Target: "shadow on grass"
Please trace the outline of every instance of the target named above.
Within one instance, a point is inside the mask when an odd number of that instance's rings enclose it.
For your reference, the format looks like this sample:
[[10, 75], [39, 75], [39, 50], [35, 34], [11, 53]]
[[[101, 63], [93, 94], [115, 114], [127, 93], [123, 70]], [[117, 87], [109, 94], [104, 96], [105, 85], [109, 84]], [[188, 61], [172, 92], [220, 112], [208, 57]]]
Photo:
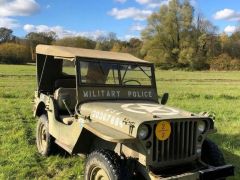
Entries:
[[58, 156], [64, 158], [68, 158], [73, 156], [71, 155], [65, 150], [56, 144], [54, 145], [54, 149], [51, 155], [52, 156]]
[[234, 154], [234, 152], [240, 150], [240, 133], [235, 135], [223, 134], [216, 133], [216, 134], [211, 135], [210, 137], [221, 149], [223, 153], [227, 164], [231, 164], [234, 165], [235, 169], [235, 177], [232, 179], [240, 179], [240, 156]]

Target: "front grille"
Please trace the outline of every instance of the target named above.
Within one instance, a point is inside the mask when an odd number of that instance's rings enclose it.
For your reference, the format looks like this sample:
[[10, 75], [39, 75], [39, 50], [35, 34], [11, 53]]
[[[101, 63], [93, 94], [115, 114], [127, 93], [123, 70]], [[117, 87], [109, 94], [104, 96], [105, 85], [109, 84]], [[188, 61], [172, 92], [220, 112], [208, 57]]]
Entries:
[[196, 152], [197, 130], [197, 121], [184, 120], [176, 120], [174, 121], [170, 121], [171, 127], [171, 134], [169, 138], [167, 140], [163, 141], [159, 141], [155, 135], [155, 131], [157, 124], [153, 124], [154, 133], [152, 137], [153, 138], [152, 155], [152, 161], [155, 162], [168, 162], [181, 160], [191, 158], [195, 156], [196, 156]]

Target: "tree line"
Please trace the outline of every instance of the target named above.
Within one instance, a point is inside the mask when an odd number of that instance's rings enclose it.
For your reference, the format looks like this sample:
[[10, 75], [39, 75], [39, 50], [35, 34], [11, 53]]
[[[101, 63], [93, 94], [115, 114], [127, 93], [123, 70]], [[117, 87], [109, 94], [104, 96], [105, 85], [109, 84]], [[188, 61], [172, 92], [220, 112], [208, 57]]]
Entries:
[[161, 6], [158, 12], [153, 13], [148, 19], [146, 28], [141, 33], [141, 39], [137, 38], [132, 38], [127, 41], [118, 39], [115, 33], [111, 33], [101, 36], [94, 40], [86, 37], [70, 37], [58, 38], [55, 32], [43, 32], [39, 33], [35, 32], [28, 33], [24, 38], [20, 38], [13, 35], [13, 30], [5, 28], [0, 28], [0, 63], [17, 64], [24, 64], [28, 62], [34, 62], [35, 58], [35, 48], [37, 44], [49, 44], [100, 50], [109, 51], [130, 53], [142, 59], [154, 62], [156, 66], [162, 69], [169, 69], [210, 70], [240, 70], [240, 29], [229, 35], [225, 33], [218, 33], [218, 28], [200, 14], [196, 14], [193, 7], [188, 0], [181, 1], [177, 0], [171, 0], [168, 5]]

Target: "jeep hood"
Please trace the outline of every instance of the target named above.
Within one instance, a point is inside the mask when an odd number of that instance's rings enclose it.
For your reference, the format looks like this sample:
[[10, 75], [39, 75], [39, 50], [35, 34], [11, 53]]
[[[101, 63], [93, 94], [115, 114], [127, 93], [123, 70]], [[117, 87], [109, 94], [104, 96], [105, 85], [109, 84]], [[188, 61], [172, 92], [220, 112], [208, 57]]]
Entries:
[[[97, 102], [90, 102], [82, 104], [80, 108], [80, 111], [83, 116], [89, 117], [90, 120], [94, 122], [98, 122], [105, 125], [113, 128], [117, 128], [119, 130], [124, 130], [128, 126], [132, 124], [137, 127], [142, 123], [147, 121], [162, 120], [174, 119], [193, 118], [200, 117], [194, 114], [179, 109], [167, 106], [161, 105], [157, 103], [146, 101], [110, 101], [99, 101]], [[136, 134], [136, 129], [135, 132]]]

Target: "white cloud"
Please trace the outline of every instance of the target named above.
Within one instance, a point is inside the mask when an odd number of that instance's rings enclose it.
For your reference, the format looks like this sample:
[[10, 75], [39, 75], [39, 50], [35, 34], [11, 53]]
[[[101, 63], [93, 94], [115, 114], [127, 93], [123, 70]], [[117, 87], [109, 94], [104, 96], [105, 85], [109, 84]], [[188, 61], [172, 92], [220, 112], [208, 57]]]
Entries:
[[100, 30], [94, 30], [96, 31], [86, 32], [75, 32], [75, 36], [81, 36], [93, 39], [95, 40], [102, 36], [106, 36], [108, 33], [106, 31]]
[[236, 26], [232, 26], [228, 25], [230, 26], [225, 27], [224, 32], [226, 33], [230, 33], [230, 34], [235, 32], [237, 29], [237, 27]]
[[4, 17], [17, 16], [28, 16], [32, 14], [37, 12], [39, 10], [39, 6], [36, 2], [35, 0], [11, 0], [13, 1], [5, 0], [0, 0], [0, 16]]
[[52, 31], [56, 33], [57, 34], [59, 38], [67, 37], [78, 36], [82, 36], [87, 37], [93, 39], [97, 39], [99, 37], [107, 34], [107, 32], [99, 30], [94, 31], [90, 32], [81, 32], [64, 29], [62, 26], [52, 26], [52, 27], [44, 25], [35, 25], [37, 26], [30, 24], [25, 24], [23, 28], [27, 33], [34, 32], [48, 32]]
[[231, 9], [223, 9], [223, 10], [216, 12], [214, 16], [215, 19], [228, 19], [228, 18], [233, 16], [235, 13], [235, 11]]
[[148, 16], [152, 14], [152, 11], [148, 10], [142, 10], [132, 7], [125, 9], [118, 10], [120, 9], [114, 8], [109, 12], [109, 15], [113, 16], [117, 19], [123, 19], [132, 18], [132, 19], [141, 21], [146, 19]]
[[115, 1], [120, 3], [124, 3], [128, 0], [115, 0]]
[[12, 28], [16, 28], [20, 26], [17, 20], [10, 17], [21, 16], [28, 16], [33, 14], [37, 12], [40, 8], [36, 1], [34, 0], [0, 0], [0, 27]]
[[119, 39], [124, 40], [126, 40], [127, 41], [131, 39], [132, 38], [139, 38], [139, 36], [130, 34], [128, 34], [123, 37]]
[[214, 19], [219, 20], [225, 20], [236, 21], [240, 20], [240, 12], [237, 12], [231, 9], [225, 9], [221, 10], [215, 13], [214, 15]]
[[19, 26], [18, 22], [14, 19], [5, 17], [0, 17], [0, 27], [3, 27], [11, 29], [14, 28], [19, 27]]
[[[159, 8], [163, 5], [168, 5], [171, 0], [134, 0], [141, 5], [143, 5], [149, 9], [154, 9]], [[196, 8], [197, 7], [197, 3], [196, 0], [190, 0], [190, 4]]]
[[136, 0], [136, 2], [140, 4], [144, 4], [151, 3], [152, 0]]
[[[153, 9], [158, 8], [165, 4], [166, 3], [151, 3], [147, 5], [147, 8], [152, 8]], [[166, 2], [168, 1], [163, 1]]]
[[30, 24], [27, 24], [23, 26], [23, 29], [27, 32], [31, 32], [36, 31], [36, 30], [35, 26]]
[[48, 4], [46, 7], [46, 9], [48, 9], [52, 6]]
[[129, 29], [132, 31], [141, 31], [146, 27], [138, 23], [136, 24], [135, 24]]
[[137, 0], [135, 1], [141, 5], [145, 5], [148, 9], [149, 8], [153, 9], [161, 7], [162, 5], [166, 5], [168, 4], [170, 0]]
[[197, 0], [190, 0], [190, 3], [193, 7], [198, 8], [198, 5]]

